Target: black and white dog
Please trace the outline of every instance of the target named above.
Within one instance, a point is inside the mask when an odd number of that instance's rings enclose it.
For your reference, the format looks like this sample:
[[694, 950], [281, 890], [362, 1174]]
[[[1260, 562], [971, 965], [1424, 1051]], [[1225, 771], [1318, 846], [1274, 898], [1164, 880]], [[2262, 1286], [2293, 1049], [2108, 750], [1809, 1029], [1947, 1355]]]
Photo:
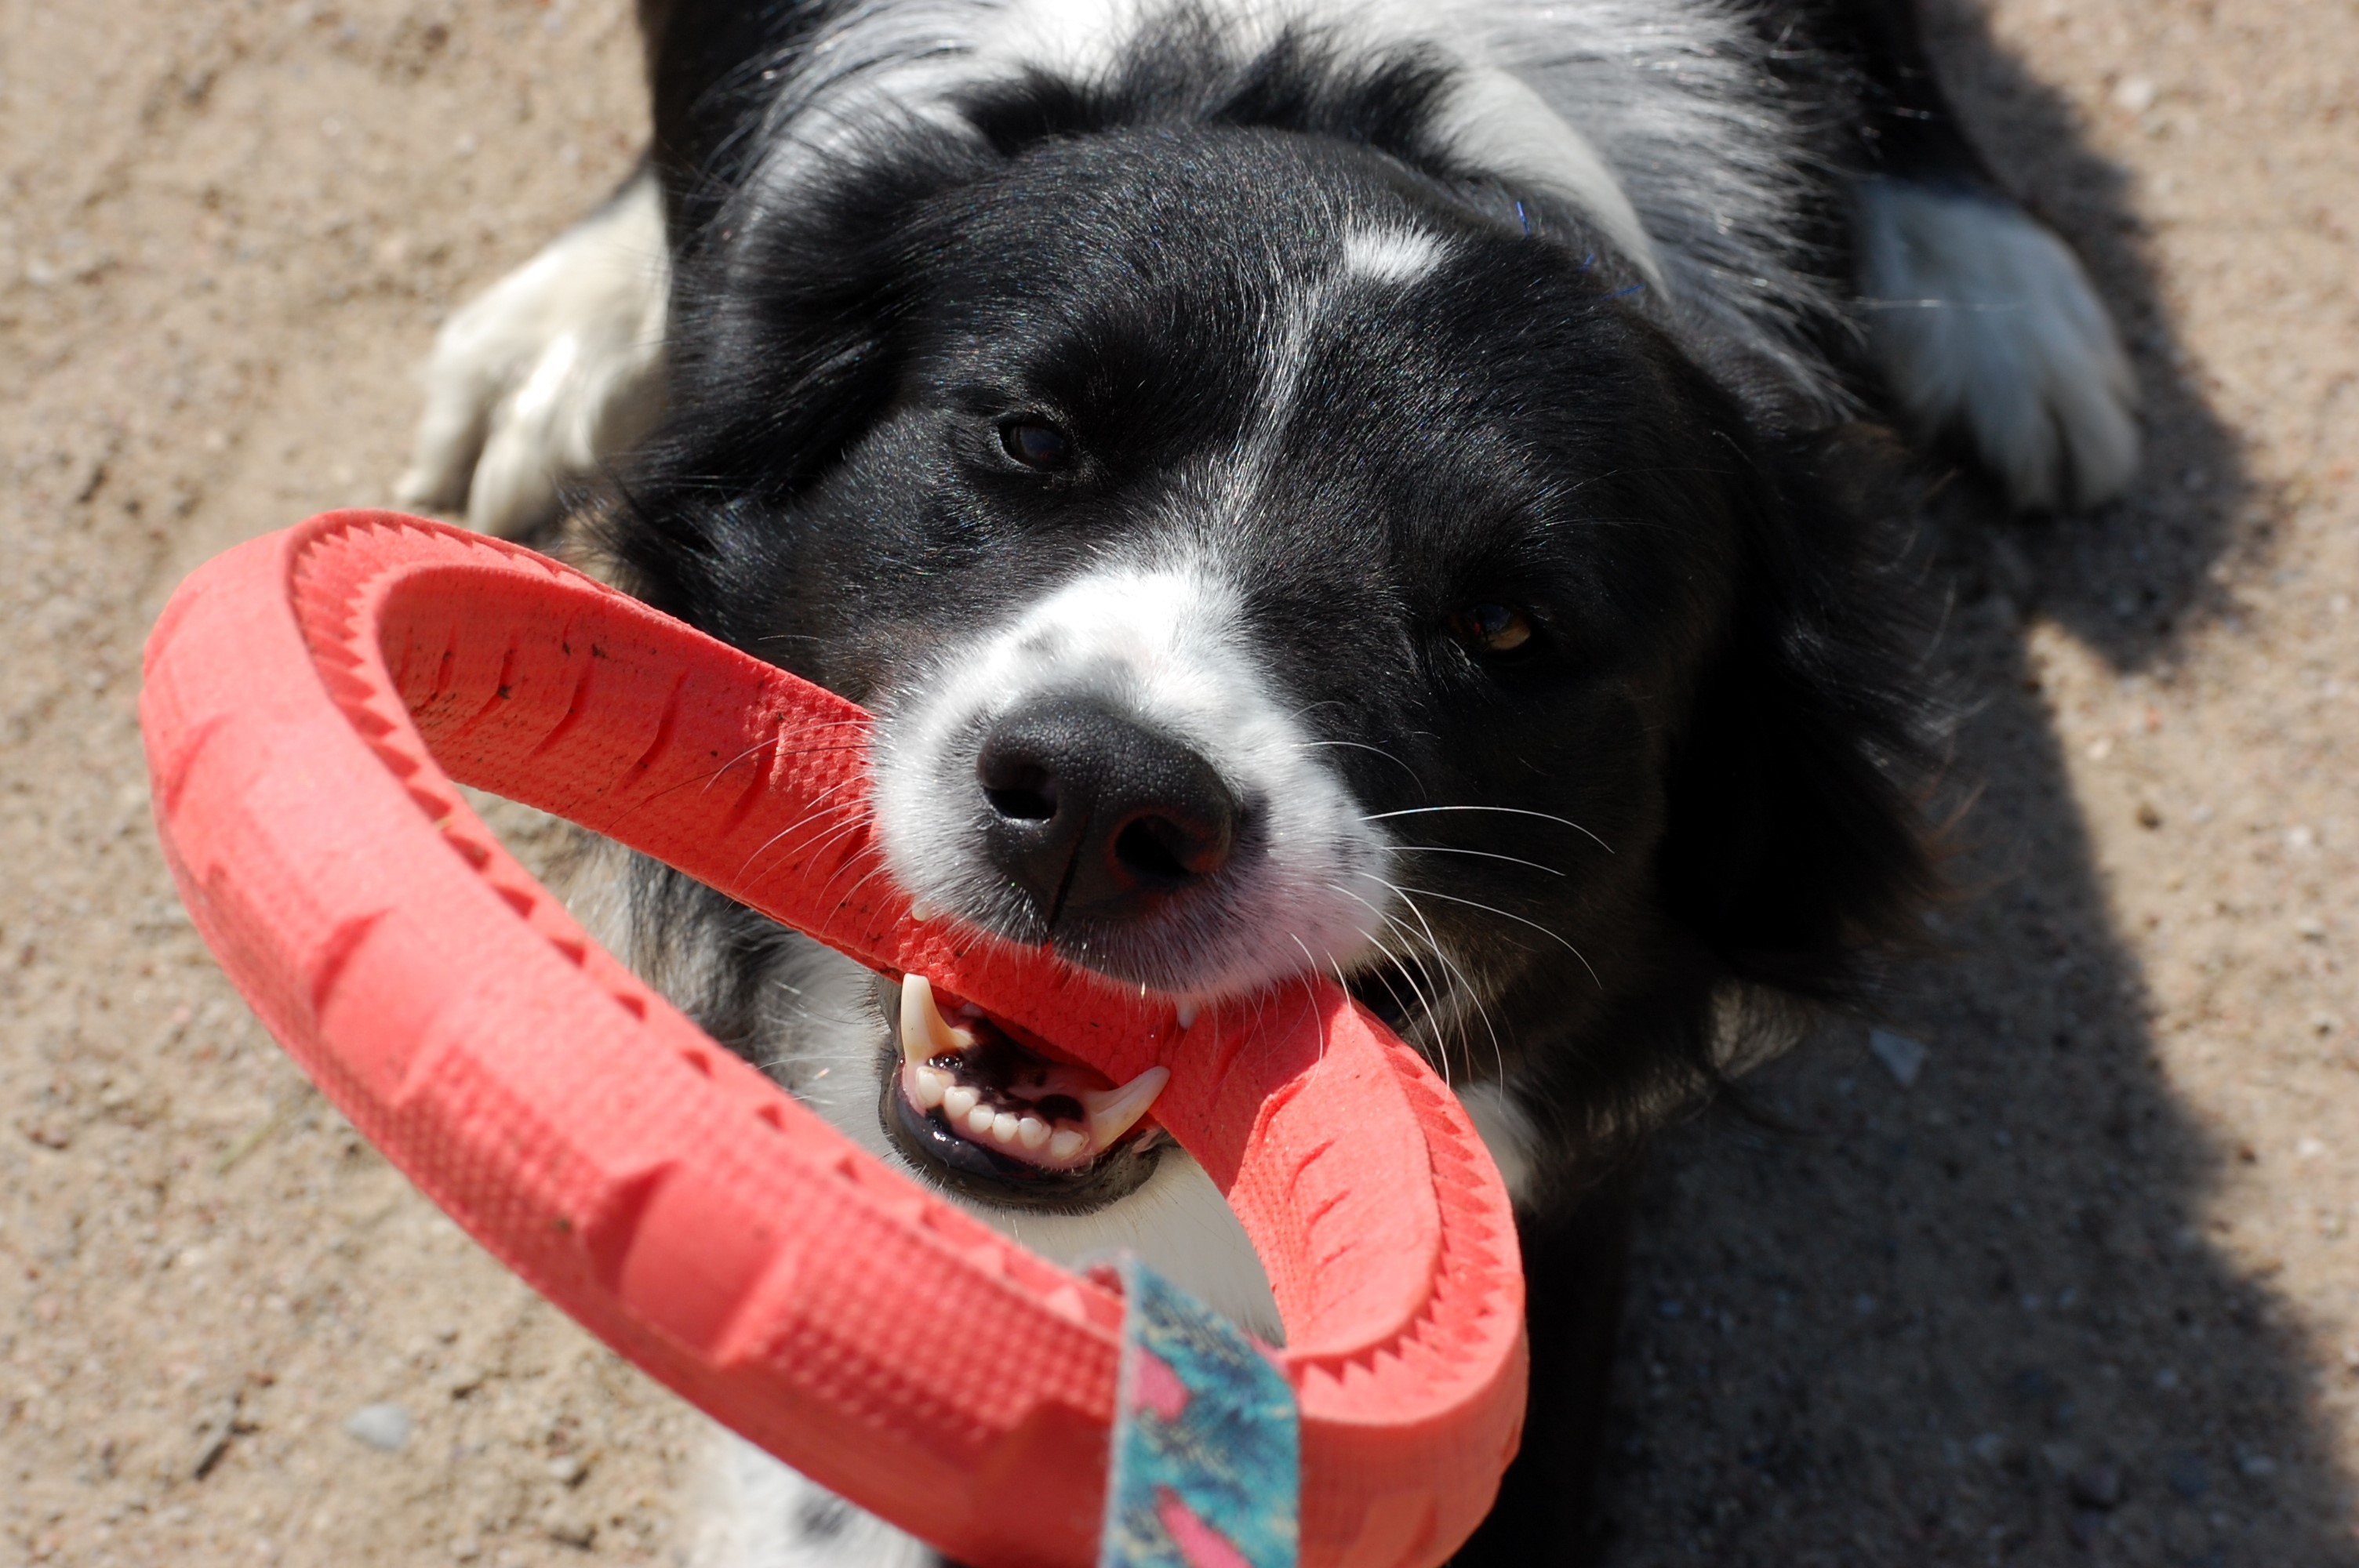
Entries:
[[[1995, 189], [1937, 91], [1905, 0], [819, 0], [759, 5], [643, 0], [657, 128], [646, 171], [443, 330], [407, 498], [514, 535], [548, 525], [573, 481], [602, 474], [596, 528], [612, 568], [655, 604], [867, 705], [877, 716], [872, 819], [897, 877], [940, 913], [1195, 1002], [1323, 972], [1340, 976], [1447, 1071], [1473, 1108], [1525, 1213], [1537, 1374], [1526, 1453], [1462, 1563], [1565, 1563], [1610, 1304], [1560, 1292], [1611, 1281], [1612, 1227], [1587, 1224], [1580, 1199], [1625, 1140], [1776, 1044], [1778, 997], [1836, 997], [1930, 878], [1907, 783], [1921, 738], [1877, 533], [1853, 496], [1862, 414], [1960, 444], [2024, 507], [2087, 504], [2119, 491], [2137, 460], [2131, 376], [2104, 312], [2065, 246]], [[1055, 1256], [1130, 1246], [1261, 1333], [1277, 1332], [1260, 1270], [1206, 1176], [1154, 1129], [1149, 1093], [1051, 1065], [914, 985], [886, 1001], [865, 974], [665, 873], [631, 873], [631, 951], [711, 1028], [861, 1140]], [[732, 1452], [702, 1542], [716, 1564], [919, 1563], [925, 1550], [745, 1451]]]

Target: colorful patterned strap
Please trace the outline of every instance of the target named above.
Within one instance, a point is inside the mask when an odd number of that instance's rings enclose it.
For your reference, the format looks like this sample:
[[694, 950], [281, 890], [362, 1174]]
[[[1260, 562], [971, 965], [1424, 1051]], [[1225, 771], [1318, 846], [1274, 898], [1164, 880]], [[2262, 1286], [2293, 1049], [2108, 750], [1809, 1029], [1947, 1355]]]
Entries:
[[1118, 1264], [1125, 1303], [1117, 1409], [1099, 1568], [1293, 1568], [1298, 1557], [1299, 1450], [1297, 1406], [1286, 1379], [1237, 1327], [1131, 1258]]

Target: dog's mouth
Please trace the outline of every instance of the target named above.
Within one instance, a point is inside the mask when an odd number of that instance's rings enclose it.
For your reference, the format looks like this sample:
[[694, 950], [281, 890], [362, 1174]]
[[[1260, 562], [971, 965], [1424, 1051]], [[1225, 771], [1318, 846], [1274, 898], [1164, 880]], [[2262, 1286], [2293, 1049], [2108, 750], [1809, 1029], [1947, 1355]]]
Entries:
[[1170, 1074], [1158, 1066], [1120, 1086], [1087, 1067], [1059, 1062], [1027, 1048], [978, 1007], [938, 997], [929, 979], [913, 974], [901, 982], [895, 1006], [898, 1050], [884, 1077], [881, 1111], [887, 1132], [922, 1172], [949, 1186], [993, 1205], [1076, 1211], [1098, 1207], [1134, 1190], [1150, 1175], [1168, 1137], [1150, 1119], [1151, 1108]]

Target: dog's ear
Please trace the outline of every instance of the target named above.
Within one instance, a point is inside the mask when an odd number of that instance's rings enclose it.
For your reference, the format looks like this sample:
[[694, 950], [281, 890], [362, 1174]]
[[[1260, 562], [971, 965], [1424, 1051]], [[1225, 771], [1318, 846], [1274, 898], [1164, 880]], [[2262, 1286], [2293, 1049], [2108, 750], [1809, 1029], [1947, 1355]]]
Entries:
[[1715, 954], [1732, 977], [1824, 999], [1854, 991], [1865, 953], [1903, 937], [1936, 881], [1918, 798], [1928, 770], [1929, 710], [1908, 641], [1898, 546], [1878, 546], [1884, 532], [1863, 523], [1897, 502], [1836, 491], [1822, 475], [1882, 470], [1871, 436], [1850, 431], [1795, 450], [1752, 457], [1737, 503], [1743, 542], [1727, 634], [1704, 670], [1691, 722], [1673, 757], [1663, 868], [1670, 913]]
[[844, 160], [842, 169], [772, 192], [756, 186], [705, 218], [702, 232], [676, 237], [668, 351], [668, 414], [614, 483], [614, 509], [600, 541], [643, 599], [727, 637], [734, 630], [715, 621], [730, 606], [759, 601], [742, 588], [763, 581], [785, 546], [777, 523], [875, 422], [897, 397], [907, 358], [904, 327], [930, 243], [924, 228], [929, 204], [973, 179], [990, 160], [969, 143], [921, 127], [886, 135], [905, 135], [896, 156]]

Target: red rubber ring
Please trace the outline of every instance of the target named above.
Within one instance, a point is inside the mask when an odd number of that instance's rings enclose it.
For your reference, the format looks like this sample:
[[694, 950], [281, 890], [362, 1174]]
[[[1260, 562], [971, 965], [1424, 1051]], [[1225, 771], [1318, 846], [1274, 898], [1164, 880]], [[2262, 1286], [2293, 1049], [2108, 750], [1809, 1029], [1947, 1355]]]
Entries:
[[1419, 1058], [1333, 986], [1316, 982], [1178, 1024], [1171, 1009], [1035, 951], [911, 915], [865, 833], [802, 832], [814, 803], [864, 790], [865, 713], [542, 557], [457, 528], [386, 513], [342, 512], [251, 542], [202, 567], [172, 598], [148, 643], [141, 713], [165, 853], [198, 927], [270, 1029], [361, 1131], [496, 1257], [609, 1344], [705, 1411], [831, 1488], [978, 1567], [1094, 1563], [1114, 1399], [1121, 1303], [1103, 1286], [1051, 1266], [875, 1161], [719, 1046], [601, 949], [496, 842], [451, 784], [453, 777], [558, 814], [658, 857], [886, 973], [919, 972], [1117, 1082], [1161, 1061], [1175, 1074], [1154, 1114], [1224, 1190], [1268, 1271], [1288, 1343], [1274, 1355], [1298, 1394], [1303, 1428], [1302, 1563], [1413, 1568], [1442, 1562], [1481, 1520], [1516, 1444], [1526, 1392], [1522, 1285], [1508, 1197], [1466, 1115]]

